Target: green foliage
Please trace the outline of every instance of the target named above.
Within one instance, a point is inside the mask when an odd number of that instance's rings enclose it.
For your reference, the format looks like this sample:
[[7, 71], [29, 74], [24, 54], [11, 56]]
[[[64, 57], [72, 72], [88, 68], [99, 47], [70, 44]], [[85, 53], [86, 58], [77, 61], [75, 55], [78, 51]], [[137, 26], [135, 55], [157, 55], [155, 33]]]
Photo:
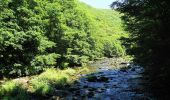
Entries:
[[91, 45], [92, 44], [94, 48], [93, 49], [94, 51], [92, 52], [94, 57], [94, 58], [106, 56], [107, 57], [120, 56], [124, 56], [125, 54], [125, 48], [121, 45], [121, 41], [119, 40], [121, 37], [125, 37], [129, 36], [127, 35], [123, 28], [123, 24], [120, 18], [122, 15], [117, 12], [112, 10], [100, 9], [96, 9], [89, 6], [83, 3], [81, 3], [81, 7], [87, 14], [87, 15], [90, 20], [91, 24], [90, 28], [92, 32], [92, 37], [93, 41], [91, 41]]
[[[47, 49], [49, 49], [56, 45], [55, 44], [54, 42], [48, 40], [48, 39], [44, 34], [44, 27], [41, 27], [45, 24], [42, 22], [46, 20], [40, 18], [44, 17], [39, 15], [41, 15], [41, 13], [37, 14], [39, 12], [43, 9], [37, 9], [37, 5], [35, 4], [39, 2], [32, 1], [22, 0], [24, 1], [16, 0], [3, 0], [5, 1], [0, 1], [1, 10], [0, 15], [0, 62], [1, 60], [0, 67], [0, 74], [3, 74], [3, 76], [7, 76], [9, 75], [14, 77], [17, 76], [29, 75], [28, 71], [29, 71], [31, 64], [32, 61], [36, 62], [35, 61], [36, 56], [39, 56], [45, 53], [47, 53]], [[53, 56], [49, 56], [49, 59], [54, 59], [50, 57], [54, 57]], [[34, 73], [38, 72], [40, 72], [35, 70]], [[35, 12], [36, 9], [38, 11], [37, 12]], [[43, 65], [49, 65], [47, 64], [43, 63], [45, 64]], [[35, 67], [37, 66], [32, 66]]]
[[118, 56], [116, 57], [123, 56], [125, 55], [125, 52], [122, 46], [121, 47], [121, 43], [117, 42], [118, 43], [112, 42], [106, 42], [104, 45], [104, 55], [107, 57], [111, 57]]
[[[48, 69], [44, 72], [39, 75], [31, 77], [30, 76], [28, 80], [26, 77], [22, 78], [18, 78], [11, 81], [7, 81], [0, 85], [0, 99], [3, 100], [26, 100], [35, 99], [37, 100], [46, 98], [47, 99], [52, 98], [49, 96], [54, 95], [56, 95], [56, 91], [54, 90], [63, 89], [64, 89], [71, 85], [81, 77], [77, 75], [80, 74], [89, 73], [93, 71], [88, 68], [92, 68], [90, 67], [78, 67], [78, 68], [71, 69], [73, 68], [62, 69], [64, 70], [56, 69], [52, 68]], [[94, 71], [94, 68], [93, 69]]]
[[48, 83], [45, 81], [40, 81], [34, 80], [31, 82], [33, 85], [32, 84], [33, 88], [32, 90], [34, 94], [42, 96], [46, 96], [48, 94], [52, 94], [54, 91], [54, 87], [53, 87]]
[[31, 61], [31, 66], [43, 66], [43, 68], [45, 68], [49, 66], [55, 66], [56, 64], [56, 59], [60, 56], [54, 53], [52, 54], [44, 55], [36, 56], [32, 62]]
[[130, 36], [129, 38], [125, 38], [124, 44], [128, 47], [128, 53], [134, 56], [134, 61], [144, 66], [150, 77], [152, 84], [153, 89], [157, 92], [157, 97], [158, 95], [162, 97], [161, 99], [168, 99], [169, 97], [168, 89], [167, 88], [169, 85], [170, 67], [169, 68], [170, 62], [170, 52], [169, 54], [170, 48], [169, 50], [170, 42], [170, 38], [169, 34], [170, 30], [170, 2], [166, 0], [124, 0], [122, 1], [113, 3], [113, 7], [116, 4], [117, 9], [123, 13], [125, 15], [121, 18], [124, 19], [126, 25], [126, 29], [130, 32]]
[[0, 87], [0, 99], [3, 100], [12, 100], [10, 99], [15, 100], [21, 100], [26, 99], [24, 100], [29, 100], [29, 97], [25, 88], [22, 88], [24, 87], [20, 84], [16, 82], [12, 81], [9, 81], [7, 82]]
[[47, 68], [54, 67], [58, 67], [62, 68], [74, 66], [82, 66], [86, 64], [90, 60], [94, 60], [100, 58], [104, 56], [110, 57], [115, 56], [124, 56], [124, 47], [122, 47], [119, 38], [126, 35], [123, 30], [121, 21], [119, 17], [121, 16], [118, 12], [110, 10], [101, 10], [95, 9], [84, 4], [76, 0], [2, 0], [0, 2], [0, 65], [0, 76], [7, 76], [11, 77], [24, 76], [28, 75], [37, 74], [43, 71]]
[[69, 81], [71, 77], [69, 74], [70, 73], [74, 74], [76, 72], [73, 70], [67, 70], [63, 71], [54, 69], [49, 69], [47, 70], [43, 73], [39, 75], [39, 76], [34, 79], [32, 79], [30, 83], [32, 88], [31, 91], [36, 94], [38, 95], [45, 96], [49, 94], [50, 94], [54, 93], [54, 89], [57, 88], [63, 88], [68, 84], [70, 84], [70, 81]]

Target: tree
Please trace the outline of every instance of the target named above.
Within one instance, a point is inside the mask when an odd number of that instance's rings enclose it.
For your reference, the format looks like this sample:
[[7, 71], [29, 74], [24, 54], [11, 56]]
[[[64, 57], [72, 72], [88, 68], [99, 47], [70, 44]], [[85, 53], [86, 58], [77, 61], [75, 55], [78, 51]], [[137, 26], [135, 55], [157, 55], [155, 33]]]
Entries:
[[[38, 72], [42, 71], [44, 67], [53, 66], [55, 65], [55, 61], [51, 63], [48, 62], [48, 60], [49, 59], [54, 59], [58, 56], [56, 54], [52, 54], [48, 53], [47, 52], [46, 50], [51, 48], [56, 45], [55, 44], [55, 43], [51, 41], [45, 36], [43, 31], [44, 19], [40, 19], [43, 17], [42, 14], [42, 9], [36, 9], [38, 8], [37, 3], [39, 3], [32, 0], [2, 0], [4, 1], [0, 1], [0, 49], [0, 74], [4, 76], [6, 75], [13, 76], [20, 76], [38, 73]], [[41, 58], [38, 56], [42, 56], [43, 54], [43, 58], [39, 59], [37, 58]], [[45, 60], [46, 58], [47, 61], [42, 61]], [[35, 61], [37, 60], [38, 62]]]
[[[121, 43], [118, 39], [122, 36], [124, 36], [124, 31], [122, 31], [121, 21], [118, 12], [109, 10], [98, 10], [81, 3], [77, 0], [1, 0], [0, 3], [0, 74], [3, 76], [24, 76], [28, 75], [37, 74], [50, 67], [58, 67], [62, 68], [76, 66], [80, 66], [85, 65], [88, 61], [97, 59], [106, 56], [113, 56], [115, 55], [120, 56], [124, 55], [124, 49], [121, 45]], [[106, 15], [112, 16], [106, 19]], [[110, 14], [110, 12], [116, 14], [114, 15]], [[109, 51], [109, 55], [105, 54]], [[110, 20], [113, 19], [114, 21]]]
[[[170, 39], [169, 35], [170, 29], [170, 6], [170, 2], [166, 0], [124, 0], [120, 2], [118, 1], [113, 3], [111, 7], [116, 8], [125, 15], [121, 18], [124, 19], [126, 25], [126, 29], [130, 32], [130, 38], [129, 38], [125, 40], [125, 44], [129, 47], [128, 50], [129, 54], [133, 55], [134, 57], [134, 61], [144, 66], [145, 68], [148, 72], [150, 76], [150, 78], [153, 83], [152, 85], [155, 90], [157, 89], [157, 95], [161, 93], [168, 96], [167, 89], [170, 73], [169, 75], [170, 69], [170, 57], [169, 59], [170, 53], [169, 55], [170, 47]], [[162, 97], [167, 98], [166, 96], [162, 96]]]

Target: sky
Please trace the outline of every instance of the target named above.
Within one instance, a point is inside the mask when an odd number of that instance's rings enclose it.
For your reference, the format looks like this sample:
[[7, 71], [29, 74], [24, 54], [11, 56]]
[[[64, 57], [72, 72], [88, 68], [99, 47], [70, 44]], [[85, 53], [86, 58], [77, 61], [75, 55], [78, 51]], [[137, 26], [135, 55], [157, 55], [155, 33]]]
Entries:
[[85, 2], [85, 3], [90, 5], [96, 8], [106, 9], [110, 9], [110, 6], [109, 5], [113, 2], [117, 0], [81, 0], [79, 1]]

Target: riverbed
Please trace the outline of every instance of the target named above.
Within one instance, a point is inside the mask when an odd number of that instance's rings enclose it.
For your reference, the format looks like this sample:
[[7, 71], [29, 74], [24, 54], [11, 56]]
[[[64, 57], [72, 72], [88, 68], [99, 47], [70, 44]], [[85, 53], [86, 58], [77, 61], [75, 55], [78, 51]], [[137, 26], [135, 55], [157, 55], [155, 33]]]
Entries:
[[73, 85], [66, 90], [64, 90], [64, 92], [62, 96], [59, 97], [63, 99], [64, 100], [155, 100], [154, 97], [150, 91], [149, 86], [148, 78], [143, 76], [144, 70], [141, 66], [135, 65], [131, 63], [131, 64], [127, 62], [121, 62], [117, 63], [118, 61], [114, 59], [108, 59], [110, 58], [102, 60], [90, 64], [90, 66], [96, 67], [96, 72], [94, 73], [81, 75], [81, 78]]

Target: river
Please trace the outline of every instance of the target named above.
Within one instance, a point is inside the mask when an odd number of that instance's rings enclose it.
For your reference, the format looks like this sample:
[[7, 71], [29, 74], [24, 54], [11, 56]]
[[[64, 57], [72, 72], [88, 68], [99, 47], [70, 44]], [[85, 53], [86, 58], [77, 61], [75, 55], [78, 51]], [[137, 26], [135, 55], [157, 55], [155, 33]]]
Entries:
[[148, 78], [143, 76], [144, 70], [143, 68], [137, 65], [130, 64], [122, 62], [117, 65], [122, 66], [129, 66], [125, 68], [116, 68], [114, 67], [114, 63], [116, 63], [115, 59], [105, 59], [96, 62], [92, 64], [90, 64], [90, 66], [94, 66], [97, 68], [97, 72], [95, 73], [84, 75], [80, 78], [78, 82], [69, 88], [67, 90], [63, 96], [61, 97], [65, 100], [155, 100], [153, 96], [150, 91], [149, 86]]

